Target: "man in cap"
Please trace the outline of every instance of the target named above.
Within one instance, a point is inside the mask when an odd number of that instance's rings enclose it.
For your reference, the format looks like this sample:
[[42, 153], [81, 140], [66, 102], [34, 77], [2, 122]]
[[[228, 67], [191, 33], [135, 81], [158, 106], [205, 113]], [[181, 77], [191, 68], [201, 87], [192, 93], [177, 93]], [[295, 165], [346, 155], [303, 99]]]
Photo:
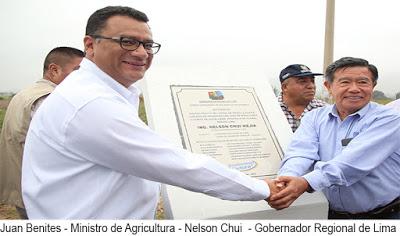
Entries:
[[324, 75], [320, 73], [313, 73], [307, 66], [300, 64], [292, 64], [283, 69], [280, 74], [281, 89], [282, 91], [278, 98], [281, 107], [289, 123], [293, 132], [299, 127], [301, 118], [305, 115], [304, 114], [312, 110], [326, 105], [325, 102], [314, 98], [316, 89], [315, 85], [314, 76]]

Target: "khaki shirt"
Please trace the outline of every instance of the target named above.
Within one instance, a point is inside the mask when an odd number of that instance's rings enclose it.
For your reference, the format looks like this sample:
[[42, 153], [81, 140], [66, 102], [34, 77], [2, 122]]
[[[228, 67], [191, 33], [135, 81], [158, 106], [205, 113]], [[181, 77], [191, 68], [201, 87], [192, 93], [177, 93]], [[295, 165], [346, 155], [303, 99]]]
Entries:
[[42, 79], [31, 86], [21, 91], [14, 96], [10, 102], [5, 115], [0, 137], [0, 203], [3, 203], [13, 205], [24, 208], [21, 192], [21, 173], [23, 150], [25, 139], [31, 119], [32, 107], [37, 101], [51, 93], [54, 89], [56, 85], [50, 81]]

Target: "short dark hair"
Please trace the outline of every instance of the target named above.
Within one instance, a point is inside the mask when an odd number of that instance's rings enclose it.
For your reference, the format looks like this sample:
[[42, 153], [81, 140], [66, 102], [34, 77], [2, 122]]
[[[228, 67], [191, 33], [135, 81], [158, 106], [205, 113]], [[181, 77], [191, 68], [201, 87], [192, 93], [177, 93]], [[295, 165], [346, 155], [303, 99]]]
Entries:
[[70, 47], [57, 47], [53, 49], [47, 54], [47, 55], [44, 61], [43, 74], [47, 71], [50, 64], [53, 63], [63, 67], [69, 62], [71, 58], [78, 57], [83, 57], [85, 56], [84, 52], [78, 49]]
[[331, 83], [333, 82], [333, 76], [335, 72], [339, 69], [352, 67], [356, 67], [360, 66], [363, 67], [367, 67], [372, 74], [373, 76], [373, 81], [375, 85], [377, 83], [378, 75], [378, 71], [376, 67], [372, 64], [371, 64], [366, 60], [361, 58], [347, 57], [343, 57], [329, 65], [326, 69], [325, 74], [325, 80]]
[[106, 26], [106, 22], [110, 17], [115, 16], [127, 16], [139, 21], [147, 23], [149, 20], [146, 14], [142, 12], [130, 7], [120, 6], [107, 6], [107, 7], [100, 9], [96, 11], [89, 17], [86, 28], [86, 35], [95, 35], [99, 33]]

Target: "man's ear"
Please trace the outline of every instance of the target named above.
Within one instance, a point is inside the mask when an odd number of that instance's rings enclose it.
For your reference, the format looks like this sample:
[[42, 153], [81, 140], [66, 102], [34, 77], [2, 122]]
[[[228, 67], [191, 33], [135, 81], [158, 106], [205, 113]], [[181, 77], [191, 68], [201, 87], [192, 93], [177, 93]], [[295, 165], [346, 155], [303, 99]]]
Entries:
[[85, 56], [89, 57], [87, 58], [92, 58], [94, 55], [94, 50], [93, 46], [94, 42], [95, 39], [93, 37], [86, 35], [84, 38], [84, 46]]
[[288, 84], [284, 82], [282, 83], [281, 84], [281, 90], [282, 92], [286, 91], [287, 85]]
[[62, 73], [61, 68], [60, 66], [54, 63], [50, 63], [48, 67], [48, 71], [49, 71], [52, 78], [56, 77], [60, 74]]
[[325, 88], [327, 89], [330, 95], [332, 94], [331, 91], [331, 85], [332, 87], [331, 83], [326, 80], [325, 79], [324, 84]]
[[62, 75], [62, 70], [61, 66], [58, 65], [54, 63], [50, 63], [48, 66], [48, 68], [44, 76], [46, 79], [56, 84], [58, 84], [60, 83], [60, 79]]

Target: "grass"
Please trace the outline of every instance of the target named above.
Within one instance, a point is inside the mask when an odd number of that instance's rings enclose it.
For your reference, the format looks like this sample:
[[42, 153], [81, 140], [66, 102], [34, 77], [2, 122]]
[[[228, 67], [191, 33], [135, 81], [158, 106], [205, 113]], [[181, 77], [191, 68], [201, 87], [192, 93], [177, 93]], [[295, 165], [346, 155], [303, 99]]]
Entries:
[[147, 124], [148, 124], [147, 121], [147, 117], [144, 104], [144, 100], [142, 96], [140, 96], [139, 111], [139, 116], [141, 120]]
[[387, 98], [385, 99], [374, 99], [373, 101], [380, 104], [384, 105], [394, 100], [392, 99]]
[[0, 109], [0, 130], [1, 130], [5, 114], [6, 110], [7, 109]]
[[0, 204], [0, 220], [5, 220], [20, 219], [20, 218], [15, 208], [15, 207], [3, 204]]

